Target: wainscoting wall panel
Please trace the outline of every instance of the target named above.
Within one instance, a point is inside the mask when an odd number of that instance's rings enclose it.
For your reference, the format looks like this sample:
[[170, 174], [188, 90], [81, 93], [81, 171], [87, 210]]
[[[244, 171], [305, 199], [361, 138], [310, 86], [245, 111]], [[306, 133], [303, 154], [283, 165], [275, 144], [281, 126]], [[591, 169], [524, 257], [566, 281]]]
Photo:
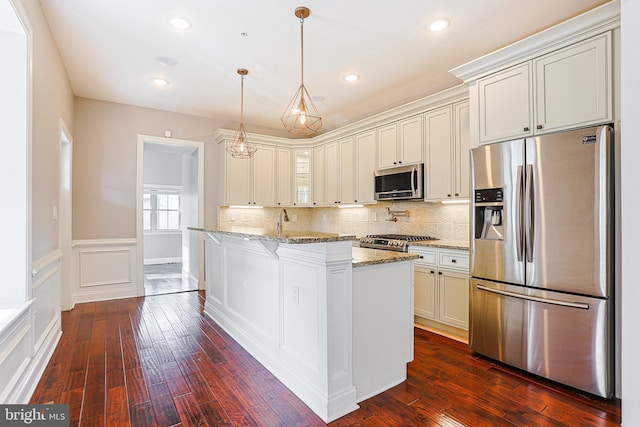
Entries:
[[101, 239], [99, 240], [79, 240], [73, 242], [73, 251], [74, 263], [76, 271], [72, 299], [74, 303], [90, 302], [113, 299], [135, 297], [138, 293], [137, 283], [136, 248], [136, 239]]
[[61, 300], [60, 265], [61, 251], [55, 250], [32, 263], [32, 279], [29, 300], [19, 307], [2, 309], [8, 314], [0, 324], [0, 379], [0, 403], [27, 403], [31, 396], [61, 336]]

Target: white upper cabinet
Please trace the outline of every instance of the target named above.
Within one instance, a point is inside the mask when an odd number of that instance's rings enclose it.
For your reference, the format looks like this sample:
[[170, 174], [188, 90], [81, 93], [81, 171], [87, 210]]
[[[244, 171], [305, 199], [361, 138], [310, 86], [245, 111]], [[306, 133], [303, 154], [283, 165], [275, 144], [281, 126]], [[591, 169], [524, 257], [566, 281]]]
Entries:
[[313, 178], [313, 206], [323, 206], [327, 204], [326, 191], [325, 162], [326, 155], [325, 150], [325, 146], [320, 146], [313, 149], [313, 170], [312, 174]]
[[457, 199], [467, 199], [469, 195], [469, 153], [470, 143], [469, 120], [469, 102], [465, 100], [424, 114], [425, 131], [425, 154], [426, 158], [425, 173], [425, 200], [430, 201]]
[[480, 122], [480, 142], [484, 143], [496, 140], [505, 140], [532, 135], [531, 124], [532, 116], [530, 63], [526, 63], [497, 73], [478, 81]]
[[312, 204], [311, 192], [312, 188], [312, 149], [308, 148], [309, 149], [298, 149], [294, 150], [294, 206], [311, 206]]
[[251, 159], [240, 159], [234, 158], [225, 152], [226, 158], [226, 201], [228, 205], [253, 205], [272, 206], [276, 205], [275, 167], [276, 163], [276, 148], [267, 146], [257, 146], [258, 150]]
[[534, 60], [536, 97], [535, 124], [538, 133], [555, 131], [572, 127], [578, 127], [612, 120], [611, 71], [611, 46], [610, 33], [605, 33]]
[[356, 188], [355, 203], [375, 203], [374, 192], [374, 183], [375, 157], [375, 131], [371, 130], [355, 136], [355, 144], [357, 164], [356, 165]]
[[453, 109], [454, 165], [453, 183], [454, 187], [454, 198], [469, 199], [470, 177], [470, 150], [471, 146], [470, 125], [470, 106], [469, 101], [463, 101], [453, 105]]
[[337, 142], [333, 142], [325, 145], [325, 170], [324, 174], [326, 183], [325, 194], [325, 204], [330, 205], [337, 205], [339, 201], [339, 186], [340, 182], [339, 173], [339, 147]]
[[275, 206], [275, 148], [271, 147], [259, 147], [257, 151], [251, 159], [253, 166], [253, 204], [265, 206]]
[[479, 143], [487, 143], [536, 135], [556, 131], [612, 121], [611, 35], [609, 31], [538, 57], [525, 63], [492, 74], [477, 81], [479, 116]]
[[285, 148], [277, 148], [277, 172], [276, 176], [277, 192], [277, 199], [276, 206], [291, 206], [293, 203], [293, 189], [292, 187], [293, 183], [292, 176], [293, 168], [291, 158], [291, 149]]
[[385, 168], [403, 165], [419, 163], [423, 162], [422, 147], [422, 116], [418, 115], [397, 122], [382, 126], [377, 129], [377, 138], [378, 168]]
[[355, 203], [356, 197], [356, 169], [357, 167], [355, 155], [355, 146], [353, 137], [349, 137], [338, 141], [339, 149], [339, 162], [340, 166], [339, 173], [339, 191], [337, 199], [338, 204], [342, 204]]
[[425, 135], [426, 159], [425, 174], [426, 200], [445, 200], [451, 198], [453, 194], [453, 168], [452, 131], [451, 106], [448, 106], [429, 112], [425, 114]]

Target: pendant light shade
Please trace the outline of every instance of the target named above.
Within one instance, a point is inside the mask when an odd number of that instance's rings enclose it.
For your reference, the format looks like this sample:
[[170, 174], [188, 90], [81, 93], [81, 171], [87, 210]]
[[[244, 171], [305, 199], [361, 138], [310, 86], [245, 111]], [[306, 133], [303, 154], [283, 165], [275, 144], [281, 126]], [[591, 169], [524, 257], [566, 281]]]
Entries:
[[318, 131], [322, 126], [322, 120], [304, 84], [304, 44], [303, 29], [304, 19], [310, 15], [310, 10], [305, 7], [298, 7], [295, 11], [295, 16], [299, 18], [300, 22], [301, 56], [301, 84], [283, 113], [281, 119], [287, 131], [293, 134], [300, 135], [310, 135]]
[[241, 103], [240, 124], [232, 140], [227, 145], [226, 150], [232, 157], [237, 158], [247, 159], [253, 156], [257, 150], [256, 146], [248, 140], [247, 134], [244, 128], [243, 107], [243, 99], [244, 77], [248, 74], [248, 70], [241, 68], [236, 71], [241, 77]]

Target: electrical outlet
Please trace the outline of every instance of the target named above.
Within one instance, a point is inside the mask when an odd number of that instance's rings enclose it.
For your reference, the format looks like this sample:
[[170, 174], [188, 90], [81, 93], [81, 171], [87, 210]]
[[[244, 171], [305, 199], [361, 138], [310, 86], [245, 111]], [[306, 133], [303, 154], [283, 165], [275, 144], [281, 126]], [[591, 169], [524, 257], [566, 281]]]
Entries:
[[52, 220], [57, 220], [58, 218], [58, 209], [56, 205], [53, 205], [52, 208]]
[[326, 214], [323, 214], [323, 221], [326, 222], [327, 221], [327, 217]]
[[377, 221], [377, 213], [375, 212], [374, 211], [371, 215], [371, 221], [373, 222]]
[[292, 295], [292, 302], [297, 305], [299, 305], [299, 287], [297, 286], [292, 286], [291, 297]]
[[296, 222], [297, 220], [297, 216], [298, 215], [294, 214], [292, 216], [292, 222]]
[[236, 219], [236, 214], [235, 212], [231, 212], [231, 221], [236, 221], [237, 217]]

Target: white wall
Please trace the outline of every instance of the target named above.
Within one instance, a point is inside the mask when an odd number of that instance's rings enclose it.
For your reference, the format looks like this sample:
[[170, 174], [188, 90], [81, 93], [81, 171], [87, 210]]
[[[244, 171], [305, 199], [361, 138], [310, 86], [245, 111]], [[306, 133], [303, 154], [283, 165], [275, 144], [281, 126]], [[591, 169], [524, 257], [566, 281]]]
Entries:
[[[173, 186], [183, 188], [183, 154], [175, 152], [168, 152], [158, 151], [154, 145], [145, 144], [143, 180], [145, 186]], [[174, 231], [159, 232], [154, 231], [144, 231], [144, 265], [177, 262], [182, 262], [182, 231]]]
[[[136, 155], [138, 135], [164, 135], [164, 130], [171, 130], [175, 139], [202, 141], [208, 146], [217, 144], [211, 138], [211, 133], [225, 122], [212, 119], [83, 98], [75, 98], [73, 193], [73, 240], [121, 238], [136, 238]], [[205, 168], [205, 223], [216, 224], [218, 193], [214, 190], [217, 186], [218, 150], [206, 150]]]
[[640, 358], [640, 340], [638, 336], [637, 326], [640, 322], [640, 311], [637, 306], [640, 299], [640, 276], [637, 266], [640, 255], [640, 169], [637, 164], [640, 157], [640, 128], [637, 124], [640, 120], [640, 84], [637, 73], [640, 68], [640, 54], [637, 43], [640, 39], [640, 3], [636, 0], [621, 0], [621, 56], [622, 130], [621, 153], [622, 256], [622, 415], [623, 426], [640, 426]]

